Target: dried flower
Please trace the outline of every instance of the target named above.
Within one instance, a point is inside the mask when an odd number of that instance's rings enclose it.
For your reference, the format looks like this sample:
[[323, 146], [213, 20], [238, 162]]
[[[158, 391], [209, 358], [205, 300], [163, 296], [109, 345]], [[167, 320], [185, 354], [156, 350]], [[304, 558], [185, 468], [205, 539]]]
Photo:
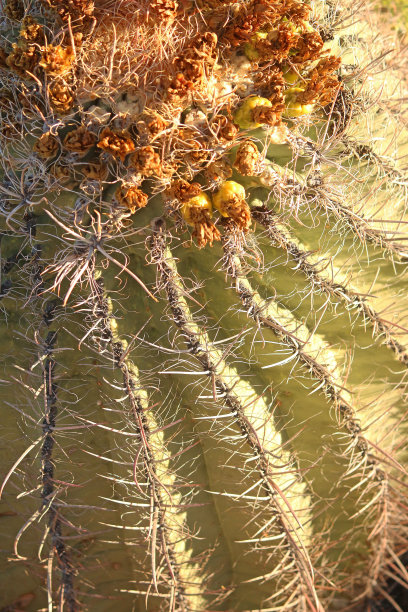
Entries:
[[276, 2], [269, 3], [267, 0], [251, 0], [250, 2], [241, 4], [238, 10], [228, 26], [223, 36], [223, 41], [226, 41], [231, 47], [236, 47], [248, 42], [255, 33], [262, 30], [266, 25], [270, 30], [285, 11], [285, 7], [283, 3], [280, 5]]
[[258, 149], [255, 143], [249, 140], [241, 143], [237, 151], [236, 160], [235, 158], [234, 167], [243, 175], [253, 176], [256, 172], [256, 170], [260, 157]]
[[268, 125], [273, 127], [277, 125], [281, 122], [281, 112], [275, 110], [274, 106], [263, 106], [259, 105], [254, 108], [252, 112], [253, 121], [258, 124], [263, 124]]
[[123, 162], [128, 154], [135, 150], [135, 144], [130, 135], [126, 130], [112, 130], [108, 127], [105, 127], [100, 135], [100, 139], [97, 145], [100, 148], [104, 151], [109, 153], [113, 156], [118, 158]]
[[302, 104], [308, 104], [312, 102], [318, 102], [323, 105], [327, 105], [333, 101], [334, 97], [341, 86], [337, 76], [332, 74], [339, 66], [342, 60], [333, 56], [321, 59], [313, 70], [309, 73], [307, 82], [303, 92], [298, 95], [297, 100]]
[[122, 184], [115, 192], [115, 196], [117, 200], [120, 205], [129, 209], [132, 214], [137, 210], [145, 207], [148, 201], [148, 197], [145, 193], [135, 186], [131, 185]]
[[73, 153], [78, 153], [83, 155], [87, 153], [89, 149], [93, 147], [97, 139], [96, 135], [83, 126], [81, 126], [76, 129], [68, 133], [65, 137], [63, 143], [64, 148]]
[[164, 79], [164, 85], [166, 86], [169, 97], [182, 99], [192, 90], [197, 88], [202, 84], [203, 78], [209, 68], [213, 66], [216, 61], [217, 55], [216, 51], [217, 43], [217, 37], [215, 33], [210, 32], [206, 32], [195, 37], [183, 51], [182, 55], [177, 56], [173, 61], [172, 69], [173, 75]]
[[73, 92], [69, 86], [65, 82], [61, 80], [57, 80], [48, 86], [48, 91], [49, 99], [51, 104], [57, 112], [61, 114], [65, 114], [70, 111], [74, 104], [75, 99]]
[[137, 128], [140, 135], [146, 137], [150, 139], [155, 137], [159, 134], [166, 129], [167, 125], [164, 119], [159, 115], [150, 115], [144, 114], [141, 118], [137, 123]]
[[162, 176], [163, 172], [162, 163], [159, 155], [152, 146], [145, 146], [138, 149], [132, 154], [129, 161], [132, 168], [133, 168], [144, 177], [155, 176]]
[[57, 153], [59, 149], [59, 145], [58, 141], [50, 132], [46, 132], [39, 137], [35, 143], [33, 149], [41, 159], [48, 159], [54, 157]]
[[296, 48], [296, 52], [291, 56], [291, 60], [295, 63], [302, 63], [317, 59], [323, 46], [323, 41], [319, 33], [315, 31], [307, 32], [303, 33], [299, 39]]
[[171, 196], [177, 199], [178, 201], [183, 202], [190, 200], [202, 192], [201, 186], [197, 182], [192, 183], [188, 183], [187, 181], [180, 179], [172, 183], [169, 191]]
[[270, 125], [275, 125], [280, 122], [278, 120], [279, 112], [273, 108], [272, 104], [268, 99], [257, 96], [251, 96], [244, 101], [234, 113], [234, 122], [242, 129], [254, 129], [261, 126], [262, 124], [267, 123]]
[[40, 46], [45, 43], [45, 37], [43, 25], [39, 23], [32, 17], [29, 15], [23, 18], [22, 27], [19, 34], [20, 43], [35, 44]]
[[72, 47], [69, 46], [64, 48], [60, 45], [55, 46], [51, 44], [47, 46], [47, 48], [43, 50], [39, 65], [44, 69], [47, 74], [54, 75], [61, 75], [68, 72], [71, 68], [74, 57], [74, 53]]
[[6, 64], [17, 74], [24, 79], [28, 78], [32, 78], [30, 73], [34, 73], [35, 69], [38, 64], [39, 56], [38, 48], [36, 46], [23, 44], [13, 43], [13, 50], [6, 59]]

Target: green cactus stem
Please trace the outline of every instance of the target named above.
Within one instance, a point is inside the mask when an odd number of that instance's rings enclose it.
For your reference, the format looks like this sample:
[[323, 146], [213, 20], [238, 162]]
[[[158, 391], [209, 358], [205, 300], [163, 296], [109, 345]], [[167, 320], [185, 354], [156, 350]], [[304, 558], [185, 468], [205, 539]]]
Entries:
[[0, 9], [0, 122], [1, 174], [0, 197], [0, 404], [2, 417], [0, 499], [0, 611], [179, 612], [239, 611], [312, 612], [403, 610], [406, 587], [408, 454], [407, 449], [408, 312], [407, 307], [408, 218], [406, 69], [400, 29], [362, 4], [291, 0], [137, 0], [105, 2], [101, 0], [4, 0]]

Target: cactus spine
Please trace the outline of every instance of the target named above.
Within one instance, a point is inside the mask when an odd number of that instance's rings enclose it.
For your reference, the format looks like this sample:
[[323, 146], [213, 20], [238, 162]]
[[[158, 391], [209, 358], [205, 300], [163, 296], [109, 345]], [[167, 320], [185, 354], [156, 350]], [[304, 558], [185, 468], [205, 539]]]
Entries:
[[4, 610], [270, 611], [401, 610], [401, 592], [408, 583], [403, 561], [407, 548], [406, 368], [408, 364], [407, 275], [406, 82], [398, 35], [377, 34], [378, 21], [364, 6], [293, 0], [198, 1], [4, 0], [1, 13], [2, 45], [0, 50], [2, 179], [0, 208], [2, 365], [0, 384], [3, 433], [1, 604]]

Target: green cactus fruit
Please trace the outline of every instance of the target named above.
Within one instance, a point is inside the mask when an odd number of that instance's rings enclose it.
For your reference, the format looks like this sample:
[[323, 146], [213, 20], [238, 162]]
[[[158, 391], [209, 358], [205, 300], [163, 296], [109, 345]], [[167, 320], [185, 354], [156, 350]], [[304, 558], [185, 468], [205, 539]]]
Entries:
[[1, 12], [0, 94], [2, 176], [0, 210], [1, 402], [2, 434], [0, 610], [121, 611], [352, 611], [405, 610], [408, 487], [407, 418], [408, 315], [407, 304], [407, 128], [406, 77], [401, 37], [362, 5], [314, 1], [135, 0], [3, 0]]

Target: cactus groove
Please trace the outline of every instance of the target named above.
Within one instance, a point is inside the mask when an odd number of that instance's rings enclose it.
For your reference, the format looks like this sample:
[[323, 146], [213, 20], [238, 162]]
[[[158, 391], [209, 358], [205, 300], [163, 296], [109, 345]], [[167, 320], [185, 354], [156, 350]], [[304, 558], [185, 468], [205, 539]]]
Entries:
[[0, 403], [2, 415], [0, 500], [0, 610], [183, 612], [277, 611], [312, 612], [404, 610], [408, 590], [407, 449], [408, 282], [407, 75], [401, 31], [363, 4], [312, 0], [149, 0], [3, 0], [0, 10], [0, 53], [1, 91], [0, 280], [1, 336]]

